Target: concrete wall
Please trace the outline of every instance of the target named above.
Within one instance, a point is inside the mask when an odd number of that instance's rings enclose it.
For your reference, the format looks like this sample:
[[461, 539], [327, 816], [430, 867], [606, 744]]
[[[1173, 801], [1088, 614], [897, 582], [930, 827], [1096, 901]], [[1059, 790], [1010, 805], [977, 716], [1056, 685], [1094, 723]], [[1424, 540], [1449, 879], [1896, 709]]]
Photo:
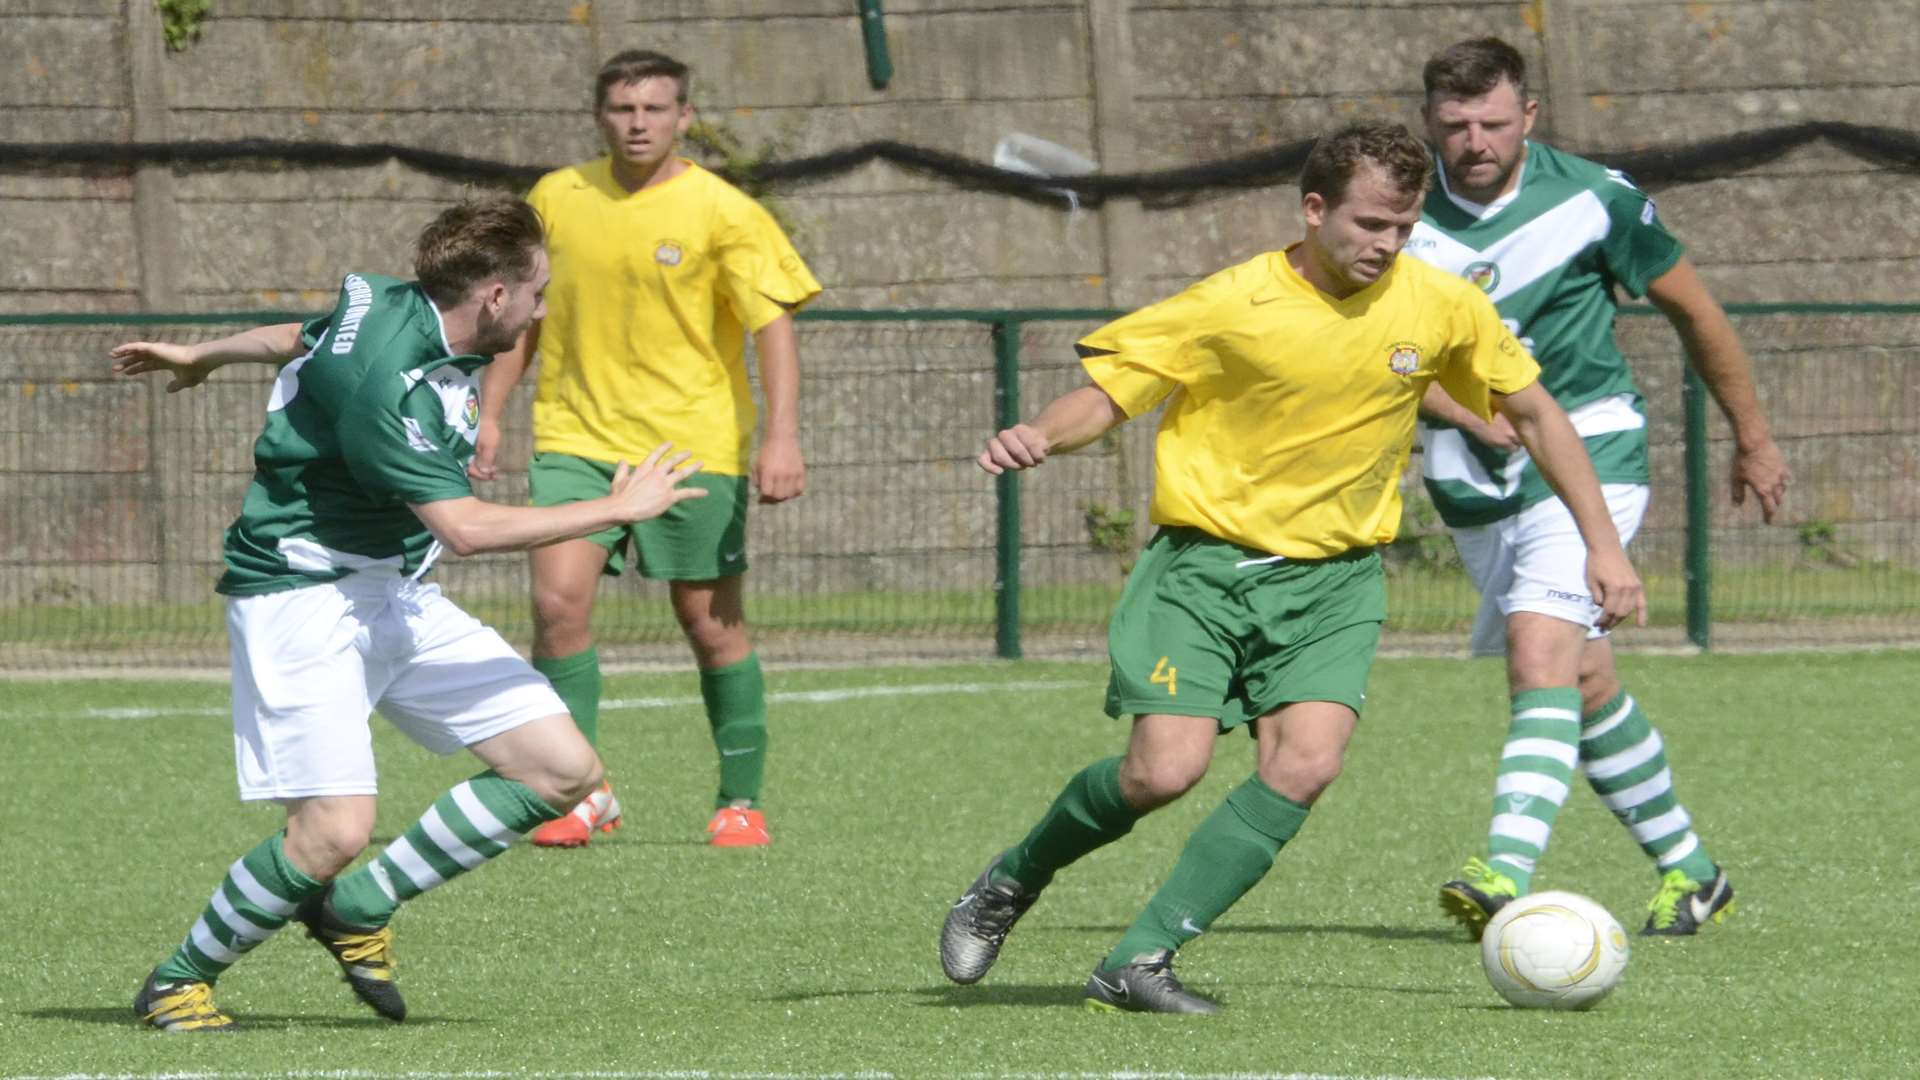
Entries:
[[[867, 85], [857, 17], [843, 0], [628, 0], [621, 2], [218, 0], [197, 45], [166, 55], [149, 5], [101, 0], [10, 0], [7, 39], [24, 61], [0, 72], [11, 137], [26, 140], [267, 137], [401, 143], [532, 165], [558, 164], [598, 151], [584, 98], [595, 61], [622, 46], [661, 47], [694, 64], [698, 105], [753, 146], [797, 156], [872, 138], [896, 138], [984, 160], [1001, 134], [1025, 130], [1079, 150], [1113, 171], [1181, 165], [1293, 141], [1359, 114], [1416, 119], [1419, 63], [1436, 47], [1472, 33], [1501, 33], [1533, 60], [1548, 136], [1578, 148], [1642, 147], [1821, 117], [1920, 128], [1911, 3], [1900, 0], [1741, 0], [1708, 4], [1635, 0], [1371, 3], [1226, 3], [1221, 0], [895, 0], [886, 16], [896, 75], [884, 92]], [[142, 268], [190, 309], [317, 302], [346, 267], [404, 271], [406, 239], [458, 186], [392, 167], [284, 172], [180, 172], [138, 198], [128, 178], [4, 174], [0, 188], [0, 310], [135, 310], [142, 300]], [[835, 306], [1134, 304], [1299, 233], [1290, 188], [1237, 192], [1144, 211], [1126, 199], [1103, 211], [1067, 214], [880, 165], [779, 193]], [[1903, 300], [1920, 270], [1909, 222], [1920, 212], [1920, 179], [1815, 145], [1743, 176], [1661, 191], [1664, 209], [1726, 299]]]
[[[598, 153], [587, 100], [596, 61], [624, 47], [656, 47], [690, 61], [704, 117], [782, 158], [888, 137], [984, 161], [1001, 135], [1019, 130], [1065, 144], [1115, 172], [1183, 165], [1289, 143], [1356, 116], [1417, 120], [1420, 62], [1442, 44], [1490, 31], [1517, 43], [1533, 63], [1547, 137], [1576, 149], [1645, 147], [1821, 118], [1920, 129], [1910, 0], [1564, 0], [1364, 3], [1231, 0], [890, 0], [886, 19], [896, 75], [883, 92], [868, 86], [858, 20], [847, 0], [218, 0], [197, 44], [169, 55], [145, 0], [0, 0], [11, 63], [0, 66], [8, 138], [28, 141], [276, 138], [399, 143], [530, 165], [555, 165]], [[406, 274], [411, 236], [462, 186], [388, 166], [266, 172], [144, 169], [137, 176], [0, 172], [0, 312], [311, 309], [326, 303], [347, 268]], [[216, 538], [245, 474], [259, 388], [239, 377], [190, 402], [102, 380], [100, 354], [118, 332], [32, 330], [0, 342], [0, 605], [204, 596]], [[1134, 306], [1300, 234], [1290, 186], [1072, 211], [963, 189], [879, 163], [776, 194], [833, 308]], [[814, 328], [807, 335], [813, 495], [756, 523], [763, 587], [903, 588], [930, 572], [970, 589], [990, 585], [991, 494], [963, 466], [989, 419], [989, 346], [981, 332]], [[1905, 301], [1920, 281], [1920, 179], [1816, 144], [1736, 177], [1657, 190], [1662, 210], [1723, 300]], [[1764, 344], [1799, 365], [1763, 366], [1763, 389], [1801, 453], [1819, 455], [1835, 421], [1785, 407], [1825, 387], [1830, 365], [1872, 357], [1899, 386], [1917, 338], [1910, 321], [1867, 328], [1800, 321]], [[1044, 547], [1034, 572], [1063, 579], [1106, 576], [1112, 566], [1082, 549], [1086, 506], [1140, 502], [1148, 431], [1033, 484], [1029, 538]], [[1870, 499], [1848, 495], [1845, 469], [1802, 467], [1834, 488], [1794, 500], [1796, 520], [1853, 523], [1904, 543], [1889, 509], [1913, 504], [1914, 435], [1903, 430], [1884, 448], [1887, 492]], [[1070, 327], [1029, 334], [1029, 404], [1065, 385]], [[1657, 323], [1635, 332], [1648, 385], [1669, 409], [1677, 364], [1670, 333]], [[873, 475], [874, 432], [911, 450], [911, 474]], [[1656, 525], [1673, 526], [1678, 483], [1656, 505]], [[905, 490], [921, 494], [880, 515], [873, 501]], [[913, 410], [936, 414], [918, 431], [893, 430]], [[1677, 457], [1663, 451], [1662, 480], [1677, 477]], [[518, 476], [493, 494], [518, 497]]]

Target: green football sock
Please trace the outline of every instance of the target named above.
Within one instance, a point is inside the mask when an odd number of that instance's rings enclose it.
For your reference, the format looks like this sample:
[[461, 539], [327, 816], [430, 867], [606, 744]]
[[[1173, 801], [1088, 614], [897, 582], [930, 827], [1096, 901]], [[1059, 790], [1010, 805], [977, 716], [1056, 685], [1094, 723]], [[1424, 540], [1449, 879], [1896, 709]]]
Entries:
[[339, 921], [354, 928], [376, 929], [385, 926], [400, 904], [505, 852], [512, 842], [541, 823], [561, 816], [524, 785], [487, 771], [459, 784], [438, 798], [418, 821], [372, 860], [337, 879], [327, 905]]
[[284, 925], [302, 900], [324, 888], [326, 884], [306, 876], [291, 863], [284, 852], [284, 832], [268, 838], [232, 864], [204, 910], [181, 945], [156, 971], [160, 982], [184, 980], [213, 982], [229, 967]]
[[598, 714], [603, 685], [596, 647], [590, 647], [582, 652], [559, 658], [535, 658], [532, 662], [533, 668], [549, 680], [587, 742], [597, 748]]
[[1623, 691], [1610, 702], [1583, 718], [1580, 750], [1589, 785], [1656, 864], [1658, 874], [1678, 868], [1693, 882], [1711, 882], [1716, 874], [1715, 864], [1691, 828], [1691, 816], [1677, 798], [1662, 740], [1634, 699]]
[[1143, 814], [1125, 801], [1119, 785], [1120, 757], [1111, 757], [1088, 766], [1070, 780], [1026, 838], [1003, 854], [996, 875], [1014, 881], [1027, 891], [1035, 893], [1046, 886], [1056, 872], [1099, 847], [1124, 837]]
[[1511, 697], [1511, 720], [1498, 769], [1488, 843], [1489, 865], [1513, 879], [1520, 895], [1529, 893], [1532, 878], [1558, 815], [1566, 800], [1573, 771], [1579, 757], [1581, 695], [1576, 687], [1557, 687], [1521, 691]]
[[745, 659], [723, 667], [700, 671], [700, 689], [719, 760], [719, 785], [716, 808], [739, 802], [757, 804], [762, 794], [768, 742], [764, 677], [756, 654], [749, 654]]
[[1178, 949], [1203, 931], [1266, 875], [1280, 849], [1299, 831], [1311, 808], [1284, 797], [1255, 775], [1240, 785], [1191, 834], [1172, 873], [1101, 965], [1110, 971], [1161, 949]]

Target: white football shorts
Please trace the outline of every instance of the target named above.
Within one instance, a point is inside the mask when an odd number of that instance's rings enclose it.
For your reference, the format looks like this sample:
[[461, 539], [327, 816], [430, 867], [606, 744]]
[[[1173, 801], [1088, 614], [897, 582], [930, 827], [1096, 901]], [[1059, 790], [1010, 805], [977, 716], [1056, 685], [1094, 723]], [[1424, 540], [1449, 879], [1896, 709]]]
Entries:
[[[1497, 523], [1451, 530], [1456, 547], [1481, 596], [1469, 640], [1474, 656], [1505, 655], [1507, 616], [1518, 611], [1538, 613], [1587, 627], [1589, 640], [1607, 634], [1595, 625], [1603, 610], [1591, 600], [1585, 575], [1586, 549], [1570, 511], [1558, 498], [1549, 498]], [[1637, 533], [1649, 505], [1650, 488], [1636, 484], [1605, 484], [1601, 488], [1623, 546]]]
[[443, 596], [439, 588], [390, 573], [362, 572], [335, 582], [228, 600], [235, 749], [241, 799], [274, 800], [319, 796], [376, 794], [377, 780], [369, 716], [375, 709], [417, 744], [443, 756], [539, 718], [567, 713], [548, 681], [511, 649], [504, 639]]

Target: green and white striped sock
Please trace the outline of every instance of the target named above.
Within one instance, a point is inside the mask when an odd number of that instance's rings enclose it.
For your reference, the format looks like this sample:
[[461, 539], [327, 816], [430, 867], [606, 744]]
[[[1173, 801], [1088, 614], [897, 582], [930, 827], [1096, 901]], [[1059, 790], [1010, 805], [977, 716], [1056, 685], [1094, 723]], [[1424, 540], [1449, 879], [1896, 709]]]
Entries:
[[541, 823], [561, 816], [525, 786], [488, 771], [461, 783], [437, 799], [426, 813], [374, 859], [337, 879], [327, 905], [338, 920], [355, 928], [377, 929], [386, 925], [399, 905], [502, 854], [516, 840]]
[[283, 833], [272, 836], [234, 862], [179, 948], [159, 966], [156, 973], [160, 982], [187, 980], [211, 983], [247, 953], [284, 926], [301, 901], [324, 888], [324, 883], [304, 875], [285, 857]]
[[1589, 785], [1655, 863], [1660, 874], [1677, 867], [1696, 883], [1712, 881], [1716, 866], [1691, 828], [1691, 816], [1676, 796], [1662, 738], [1630, 695], [1624, 692], [1582, 720], [1581, 753]]
[[1581, 697], [1576, 687], [1525, 690], [1512, 697], [1512, 717], [1498, 772], [1489, 837], [1489, 865], [1513, 879], [1521, 896], [1528, 892], [1537, 863], [1546, 848], [1557, 816], [1568, 796], [1570, 780], [1579, 755]]

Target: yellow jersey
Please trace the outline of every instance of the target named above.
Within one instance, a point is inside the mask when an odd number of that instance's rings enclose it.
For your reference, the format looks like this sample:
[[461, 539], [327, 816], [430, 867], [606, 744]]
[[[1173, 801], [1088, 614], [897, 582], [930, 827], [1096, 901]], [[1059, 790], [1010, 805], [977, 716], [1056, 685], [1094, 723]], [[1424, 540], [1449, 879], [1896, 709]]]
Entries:
[[1131, 418], [1169, 400], [1157, 435], [1151, 520], [1157, 524], [1190, 526], [1243, 546], [1291, 558], [1322, 558], [1389, 542], [1402, 516], [1398, 482], [1410, 454], [1418, 406], [1428, 384], [1438, 379], [1449, 395], [1484, 418], [1491, 417], [1491, 393], [1513, 393], [1538, 379], [1539, 367], [1503, 324], [1489, 299], [1472, 283], [1410, 258], [1397, 258], [1381, 277], [1352, 296], [1336, 300], [1302, 278], [1282, 252], [1271, 252], [1213, 275], [1176, 295], [1116, 320], [1078, 342], [1086, 372]]
[[678, 176], [632, 193], [615, 182], [608, 157], [549, 173], [536, 183], [527, 199], [543, 219], [553, 271], [537, 345], [541, 360], [533, 413], [534, 449], [606, 461], [637, 461], [664, 440], [693, 453], [711, 473], [745, 475], [757, 416], [744, 362], [745, 337], [816, 296], [821, 288], [772, 217], [748, 196], [692, 161]]

